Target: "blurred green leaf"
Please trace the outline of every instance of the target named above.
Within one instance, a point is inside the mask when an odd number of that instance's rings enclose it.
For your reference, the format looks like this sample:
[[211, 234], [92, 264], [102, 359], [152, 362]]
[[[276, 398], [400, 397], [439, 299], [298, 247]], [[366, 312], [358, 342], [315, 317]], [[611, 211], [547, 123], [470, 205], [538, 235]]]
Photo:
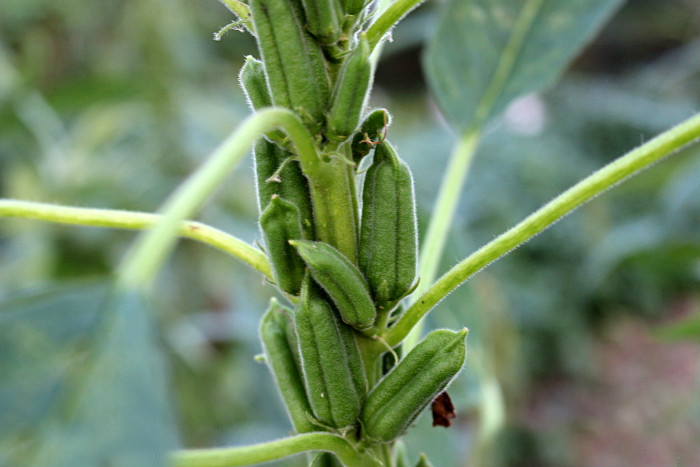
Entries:
[[500, 112], [516, 97], [541, 90], [553, 84], [569, 62], [594, 35], [620, 4], [621, 0], [495, 0], [451, 0], [443, 10], [437, 31], [429, 43], [423, 61], [430, 87], [450, 123], [460, 131], [481, 127], [491, 118]]
[[167, 463], [166, 452], [177, 444], [174, 420], [168, 404], [164, 366], [155, 343], [153, 318], [146, 301], [134, 294], [111, 292], [103, 285], [64, 288], [22, 299], [4, 307], [0, 318], [0, 339], [3, 357], [0, 367], [0, 405], [3, 415], [0, 427], [0, 460], [11, 461], [13, 465], [44, 465], [48, 466], [99, 465], [124, 466], [163, 465]]
[[37, 291], [10, 299], [0, 305], [0, 409], [0, 443], [11, 433], [30, 428], [43, 419], [56, 402], [64, 380], [70, 372], [71, 359], [79, 360], [81, 356], [80, 345], [89, 342], [100, 322], [100, 315], [95, 304], [104, 300], [105, 284], [90, 284]]
[[691, 341], [700, 343], [700, 312], [697, 312], [681, 320], [661, 327], [656, 332], [657, 337], [663, 340], [672, 341]]

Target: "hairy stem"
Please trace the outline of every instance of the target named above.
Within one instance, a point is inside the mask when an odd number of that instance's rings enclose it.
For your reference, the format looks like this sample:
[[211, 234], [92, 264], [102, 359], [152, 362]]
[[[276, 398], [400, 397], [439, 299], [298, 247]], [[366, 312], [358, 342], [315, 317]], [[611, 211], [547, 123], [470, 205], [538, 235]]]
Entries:
[[[417, 297], [427, 290], [435, 280], [447, 238], [462, 191], [475, 153], [480, 139], [480, 131], [470, 131], [460, 138], [455, 147], [444, 175], [439, 194], [434, 207], [425, 241], [420, 255], [420, 282], [413, 296]], [[413, 329], [404, 341], [404, 350], [408, 351], [419, 342], [422, 332], [422, 320]]]
[[172, 455], [173, 465], [177, 467], [230, 467], [251, 465], [280, 459], [308, 451], [320, 450], [333, 453], [348, 467], [381, 467], [381, 463], [372, 455], [357, 451], [346, 439], [334, 434], [333, 433], [309, 433], [248, 446], [208, 449], [187, 450], [176, 452]]
[[317, 235], [319, 239], [335, 247], [351, 261], [357, 264], [357, 207], [353, 174], [344, 160], [333, 156], [327, 162], [323, 162], [322, 176], [310, 176], [302, 160], [302, 169], [308, 177], [314, 212], [314, 223]]
[[[9, 217], [31, 219], [64, 224], [108, 228], [139, 230], [144, 230], [150, 228], [160, 220], [161, 216], [154, 214], [140, 212], [117, 210], [72, 207], [41, 203], [7, 199], [0, 199], [0, 217]], [[269, 279], [273, 280], [270, 266], [264, 254], [254, 247], [237, 238], [211, 226], [199, 222], [189, 221], [183, 221], [178, 228], [178, 236], [192, 239], [219, 249], [243, 261], [264, 275]]]
[[248, 6], [244, 3], [238, 0], [219, 0], [223, 5], [227, 7], [230, 11], [237, 15], [243, 25], [254, 35], [254, 29], [252, 23], [250, 10]]
[[700, 113], [628, 153], [590, 175], [548, 203], [515, 226], [493, 240], [453, 267], [416, 300], [385, 337], [387, 342], [393, 346], [401, 342], [417, 322], [448, 294], [476, 273], [539, 233], [576, 208], [620, 182], [643, 169], [648, 167], [670, 154], [700, 138]]
[[308, 132], [295, 114], [286, 109], [276, 108], [269, 108], [256, 113], [248, 118], [218, 147], [201, 167], [194, 173], [169, 197], [160, 210], [164, 214], [154, 228], [143, 234], [126, 256], [118, 271], [118, 283], [128, 288], [149, 287], [160, 266], [174, 246], [180, 224], [184, 220], [191, 217], [206, 199], [217, 189], [240, 160], [247, 154], [250, 147], [262, 134], [277, 128], [282, 128], [288, 135], [295, 146], [300, 160], [315, 169], [320, 163], [315, 145]]
[[383, 12], [371, 26], [367, 31], [367, 36], [371, 51], [397, 23], [412, 10], [421, 4], [424, 0], [397, 0], [388, 7]]

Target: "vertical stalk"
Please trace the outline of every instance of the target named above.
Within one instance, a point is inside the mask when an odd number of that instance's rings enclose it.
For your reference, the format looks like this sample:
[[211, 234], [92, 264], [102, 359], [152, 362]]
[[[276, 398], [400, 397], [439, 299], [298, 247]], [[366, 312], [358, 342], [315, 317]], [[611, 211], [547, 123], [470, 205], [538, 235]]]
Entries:
[[356, 333], [356, 337], [358, 345], [359, 346], [368, 383], [368, 390], [374, 387], [381, 377], [381, 371], [379, 358], [386, 349], [380, 342], [371, 338]]
[[[479, 130], [472, 130], [464, 134], [455, 145], [450, 161], [446, 169], [421, 253], [420, 262], [420, 283], [412, 297], [419, 297], [431, 286], [437, 276], [438, 269], [448, 234], [468, 172], [479, 142], [480, 134]], [[405, 351], [409, 351], [420, 339], [424, 322], [420, 321], [409, 334], [404, 341]]]
[[314, 169], [310, 172], [301, 158], [302, 167], [309, 180], [314, 211], [314, 218], [316, 233], [319, 239], [335, 247], [351, 261], [357, 264], [357, 203], [355, 197], [355, 191], [354, 180], [346, 162], [337, 157], [332, 157], [326, 162], [322, 162], [318, 170]]

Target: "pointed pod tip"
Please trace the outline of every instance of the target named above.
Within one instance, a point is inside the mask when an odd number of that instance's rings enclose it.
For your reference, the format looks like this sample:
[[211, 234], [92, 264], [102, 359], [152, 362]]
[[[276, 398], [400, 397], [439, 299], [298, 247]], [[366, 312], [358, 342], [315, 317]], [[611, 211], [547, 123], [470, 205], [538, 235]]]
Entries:
[[307, 248], [317, 248], [317, 247], [313, 241], [306, 240], [302, 239], [289, 239], [288, 243], [298, 249]]

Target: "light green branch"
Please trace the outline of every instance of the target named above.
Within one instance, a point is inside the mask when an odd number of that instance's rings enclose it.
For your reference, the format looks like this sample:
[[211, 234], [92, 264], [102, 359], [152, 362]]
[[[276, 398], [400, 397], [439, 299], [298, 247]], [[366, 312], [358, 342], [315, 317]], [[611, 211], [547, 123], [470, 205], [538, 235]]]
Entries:
[[456, 265], [419, 297], [385, 336], [386, 341], [393, 346], [401, 342], [417, 322], [448, 294], [476, 273], [547, 228], [558, 220], [578, 207], [634, 174], [650, 166], [684, 146], [700, 139], [700, 113], [628, 153], [584, 179], [554, 199], [509, 230], [499, 236]]
[[253, 465], [283, 458], [308, 451], [318, 450], [332, 452], [348, 467], [381, 467], [382, 465], [375, 457], [368, 453], [362, 453], [358, 451], [345, 439], [335, 434], [317, 432], [319, 433], [309, 433], [248, 446], [209, 449], [187, 450], [175, 452], [172, 457], [174, 467], [231, 467]]
[[[148, 229], [157, 223], [161, 216], [148, 213], [118, 210], [82, 208], [63, 206], [50, 204], [7, 199], [0, 199], [0, 217], [9, 217], [31, 219], [64, 224], [109, 228], [141, 230]], [[264, 275], [269, 279], [274, 280], [266, 257], [262, 252], [241, 240], [220, 230], [202, 223], [193, 221], [183, 221], [178, 230], [178, 236], [189, 238], [219, 249], [243, 261]]]
[[420, 5], [424, 0], [397, 0], [388, 7], [367, 30], [367, 36], [371, 51], [383, 38], [398, 22], [412, 10]]
[[317, 170], [321, 163], [311, 136], [295, 114], [286, 109], [276, 108], [268, 108], [260, 111], [249, 117], [217, 148], [200, 168], [194, 173], [169, 197], [160, 210], [163, 215], [154, 228], [141, 235], [134, 246], [127, 254], [117, 273], [118, 284], [130, 288], [149, 287], [163, 261], [172, 249], [176, 240], [180, 223], [184, 220], [193, 216], [206, 199], [218, 188], [237, 164], [248, 152], [253, 143], [263, 134], [274, 129], [282, 128], [296, 147], [296, 151], [301, 161]]

